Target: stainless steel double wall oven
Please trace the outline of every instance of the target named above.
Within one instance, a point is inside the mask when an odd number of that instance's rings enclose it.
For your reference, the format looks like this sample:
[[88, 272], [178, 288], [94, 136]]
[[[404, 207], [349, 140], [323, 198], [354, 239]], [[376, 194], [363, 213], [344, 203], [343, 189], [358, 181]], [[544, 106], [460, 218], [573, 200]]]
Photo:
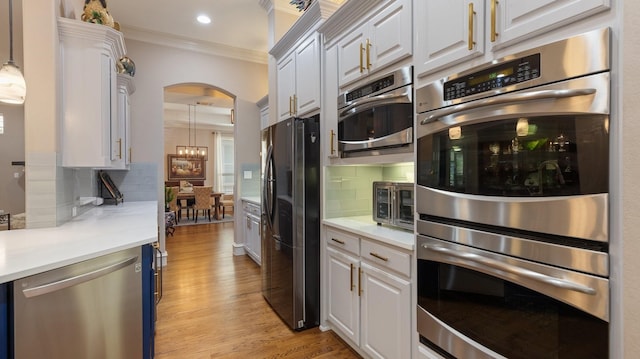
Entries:
[[606, 358], [609, 352], [609, 235], [608, 224], [610, 89], [610, 29], [601, 29], [519, 53], [435, 82], [416, 91], [417, 113], [417, 219], [418, 294], [417, 323], [421, 342], [447, 357], [470, 358]]

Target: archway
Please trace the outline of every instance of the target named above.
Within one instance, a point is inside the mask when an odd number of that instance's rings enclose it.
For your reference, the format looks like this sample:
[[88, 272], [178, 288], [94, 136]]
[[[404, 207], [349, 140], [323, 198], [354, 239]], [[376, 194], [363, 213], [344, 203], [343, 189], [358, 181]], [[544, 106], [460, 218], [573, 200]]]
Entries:
[[201, 83], [180, 83], [165, 87], [163, 104], [164, 150], [165, 155], [164, 168], [165, 183], [174, 183], [182, 178], [170, 169], [170, 160], [187, 155], [182, 152], [187, 148], [198, 148], [201, 152], [203, 173], [195, 174], [191, 182], [213, 187], [214, 191], [231, 195], [235, 192], [234, 157], [234, 128], [235, 96], [229, 92], [212, 85]]

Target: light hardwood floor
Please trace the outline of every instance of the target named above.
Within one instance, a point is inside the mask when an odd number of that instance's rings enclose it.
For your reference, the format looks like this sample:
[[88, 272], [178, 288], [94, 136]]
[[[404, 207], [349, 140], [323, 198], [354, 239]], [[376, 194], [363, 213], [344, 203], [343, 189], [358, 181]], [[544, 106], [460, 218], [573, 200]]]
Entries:
[[224, 223], [177, 227], [173, 237], [167, 237], [168, 264], [163, 273], [164, 279], [163, 297], [157, 308], [156, 337], [156, 359], [263, 358], [361, 358], [333, 332], [322, 332], [317, 328], [296, 332], [289, 329], [272, 310], [262, 296], [260, 269], [248, 256], [232, 256], [233, 223]]

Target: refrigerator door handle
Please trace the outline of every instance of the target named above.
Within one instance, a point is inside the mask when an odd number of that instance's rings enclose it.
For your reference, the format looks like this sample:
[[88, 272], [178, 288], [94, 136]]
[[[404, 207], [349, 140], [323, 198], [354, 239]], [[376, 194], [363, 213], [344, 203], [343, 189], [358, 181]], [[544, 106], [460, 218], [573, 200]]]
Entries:
[[264, 190], [263, 192], [264, 196], [265, 212], [268, 228], [269, 227], [270, 231], [273, 231], [273, 209], [274, 205], [273, 196], [273, 187], [275, 183], [275, 179], [273, 177], [273, 145], [269, 145], [267, 152], [267, 159], [265, 163]]

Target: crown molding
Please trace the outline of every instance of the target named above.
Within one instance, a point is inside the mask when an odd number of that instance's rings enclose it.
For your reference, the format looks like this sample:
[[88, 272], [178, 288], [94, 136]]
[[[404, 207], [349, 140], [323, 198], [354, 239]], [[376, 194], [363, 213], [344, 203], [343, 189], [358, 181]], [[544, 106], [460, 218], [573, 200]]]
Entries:
[[132, 26], [122, 26], [122, 31], [126, 40], [127, 39], [138, 41], [164, 46], [207, 54], [262, 64], [268, 64], [268, 54], [265, 52], [240, 48], [206, 41], [196, 40], [161, 32], [150, 31]]
[[355, 0], [350, 0], [345, 3], [328, 19], [319, 26], [318, 31], [323, 34], [327, 43], [339, 35], [343, 33], [364, 17], [363, 15], [371, 16], [372, 10], [387, 0], [369, 0], [365, 1]]
[[123, 34], [119, 31], [104, 25], [91, 23], [79, 20], [58, 17], [57, 20], [59, 34], [61, 41], [81, 41], [90, 43], [95, 47], [101, 47], [110, 52], [112, 58], [119, 59], [123, 57], [126, 53], [126, 49]]
[[271, 49], [269, 53], [278, 59], [294, 46], [300, 38], [316, 27], [318, 23], [321, 23], [327, 19], [340, 8], [341, 4], [335, 1], [323, 0], [317, 0], [312, 2], [308, 9], [303, 14]]

